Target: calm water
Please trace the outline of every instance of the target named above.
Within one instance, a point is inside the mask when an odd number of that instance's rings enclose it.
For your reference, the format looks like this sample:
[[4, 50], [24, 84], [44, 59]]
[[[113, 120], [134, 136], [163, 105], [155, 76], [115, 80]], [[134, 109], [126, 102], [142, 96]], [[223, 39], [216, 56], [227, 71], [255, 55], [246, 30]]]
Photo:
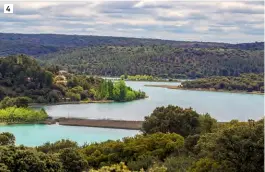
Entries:
[[[263, 108], [264, 104], [264, 95], [241, 94], [235, 93], [211, 92], [198, 91], [174, 90], [164, 88], [152, 87], [144, 87], [145, 84], [163, 84], [178, 85], [179, 83], [144, 82], [128, 82], [126, 83], [134, 89], [140, 89], [146, 92], [149, 98], [125, 103], [114, 103], [92, 104], [58, 105], [44, 107], [50, 116], [59, 117], [69, 117], [98, 118], [122, 119], [127, 120], [143, 120], [145, 116], [150, 115], [153, 110], [158, 106], [177, 105], [185, 108], [190, 107], [194, 108], [198, 113], [209, 113], [219, 121], [229, 121], [232, 119], [237, 119], [245, 121], [250, 118], [255, 119], [259, 119], [263, 117], [264, 112]], [[49, 125], [16, 125], [12, 126], [0, 126], [0, 132], [7, 131], [14, 133], [17, 139], [17, 144], [24, 144], [30, 146], [40, 145], [48, 141], [54, 142], [58, 140], [67, 138], [76, 141], [80, 144], [87, 142], [104, 141], [110, 139], [119, 139], [123, 137], [135, 135], [139, 131], [127, 130], [80, 127]]]
[[158, 106], [177, 105], [185, 108], [190, 107], [201, 113], [209, 113], [219, 121], [229, 121], [232, 119], [247, 120], [250, 118], [255, 119], [259, 119], [263, 116], [264, 96], [262, 95], [217, 92], [194, 91], [182, 90], [174, 90], [165, 88], [153, 87], [145, 87], [144, 84], [157, 84], [178, 85], [179, 83], [144, 82], [139, 82], [127, 81], [127, 85], [131, 86], [134, 89], [139, 89], [146, 92], [149, 98], [130, 102], [122, 103], [87, 104], [64, 105], [46, 106], [45, 108], [50, 116], [59, 117], [67, 117], [100, 118], [120, 119], [129, 120], [143, 120], [145, 116], [150, 115], [153, 110]]
[[76, 141], [80, 145], [82, 145], [87, 142], [87, 143], [105, 141], [110, 139], [113, 140], [117, 140], [129, 136], [133, 136], [140, 131], [133, 130], [111, 129], [100, 128], [86, 127], [64, 126], [58, 125], [39, 125], [18, 125], [0, 126], [0, 132], [4, 132], [8, 131], [14, 134], [16, 138], [16, 145], [23, 144], [29, 146], [36, 146], [41, 145], [49, 141], [53, 142], [57, 141], [61, 139], [68, 139]]

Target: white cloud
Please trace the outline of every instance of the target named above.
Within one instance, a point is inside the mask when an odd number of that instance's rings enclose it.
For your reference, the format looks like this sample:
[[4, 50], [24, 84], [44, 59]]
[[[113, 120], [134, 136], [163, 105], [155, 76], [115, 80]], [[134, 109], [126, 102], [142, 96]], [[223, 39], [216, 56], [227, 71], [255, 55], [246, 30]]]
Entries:
[[[223, 2], [218, 1], [212, 2], [208, 1], [198, 2], [171, 1], [165, 0], [155, 1], [151, 0], [117, 1], [110, 1], [98, 0], [100, 1], [76, 2], [14, 2], [14, 15], [7, 15], [0, 12], [0, 32], [35, 33], [81, 34], [138, 37], [142, 37], [168, 39], [178, 40], [211, 41], [239, 42], [264, 41], [264, 35], [263, 31], [264, 27], [264, 4], [257, 2], [248, 2], [244, 1], [236, 2], [227, 1]], [[1, 6], [5, 3], [1, 2]]]

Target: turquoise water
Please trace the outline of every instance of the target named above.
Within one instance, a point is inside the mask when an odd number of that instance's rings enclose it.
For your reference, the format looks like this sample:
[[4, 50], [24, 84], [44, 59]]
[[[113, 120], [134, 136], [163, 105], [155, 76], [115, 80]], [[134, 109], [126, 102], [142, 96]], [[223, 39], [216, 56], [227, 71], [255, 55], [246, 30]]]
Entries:
[[143, 120], [145, 116], [150, 115], [155, 108], [161, 106], [166, 106], [170, 104], [188, 108], [186, 107], [191, 107], [200, 113], [209, 113], [219, 121], [229, 121], [233, 119], [238, 119], [244, 121], [248, 120], [250, 118], [255, 119], [259, 119], [263, 116], [264, 112], [263, 108], [264, 104], [264, 96], [262, 95], [246, 94], [217, 92], [197, 91], [181, 90], [177, 90], [155, 87], [145, 87], [144, 84], [158, 84], [177, 85], [181, 83], [143, 82], [142, 82], [127, 81], [126, 84], [137, 90], [139, 89], [146, 92], [149, 98], [130, 102], [122, 103], [87, 104], [60, 105], [48, 106], [45, 107], [49, 115], [56, 117], [69, 117], [96, 118], [122, 119], [125, 120]]
[[[144, 82], [138, 82], [128, 81], [127, 84], [133, 88], [138, 90], [139, 89], [146, 92], [149, 98], [130, 102], [122, 103], [83, 104], [63, 105], [44, 106], [44, 107], [50, 116], [59, 117], [71, 117], [94, 118], [100, 119], [105, 118], [113, 119], [136, 120], [143, 120], [145, 116], [150, 115], [153, 110], [158, 106], [177, 105], [185, 108], [190, 107], [194, 108], [198, 113], [209, 113], [219, 121], [229, 121], [232, 119], [238, 119], [244, 121], [248, 120], [249, 118], [256, 119], [262, 118], [264, 113], [264, 96], [262, 95], [243, 94], [235, 93], [214, 92], [177, 90], [155, 87], [144, 87], [145, 84], [163, 84], [178, 85], [179, 83]], [[140, 131], [113, 129], [109, 129], [86, 127], [60, 126], [58, 125], [13, 125], [11, 126], [0, 126], [0, 132], [7, 131], [15, 134], [17, 140], [17, 144], [23, 144], [29, 146], [33, 146], [40, 145], [48, 141], [53, 142], [62, 139], [70, 139], [78, 142], [80, 145], [86, 143], [104, 141], [110, 139], [120, 139], [127, 136], [133, 136]]]
[[18, 145], [23, 144], [29, 146], [38, 146], [43, 144], [49, 141], [53, 142], [57, 141], [61, 139], [69, 139], [75, 141], [80, 145], [82, 145], [85, 143], [97, 142], [109, 140], [109, 139], [114, 140], [123, 139], [121, 138], [129, 136], [133, 136], [140, 131], [133, 130], [111, 129], [100, 128], [86, 127], [64, 126], [60, 125], [43, 125], [37, 124], [35, 125], [16, 125], [0, 126], [0, 132], [10, 132], [14, 134], [16, 138], [16, 144]]

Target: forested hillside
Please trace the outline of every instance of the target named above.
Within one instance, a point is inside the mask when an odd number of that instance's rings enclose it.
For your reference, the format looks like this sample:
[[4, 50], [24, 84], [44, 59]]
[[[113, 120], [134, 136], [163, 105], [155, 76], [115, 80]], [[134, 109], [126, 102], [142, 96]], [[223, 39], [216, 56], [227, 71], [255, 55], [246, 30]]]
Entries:
[[74, 75], [69, 73], [64, 74], [60, 74], [57, 68], [54, 69], [50, 67], [46, 69], [39, 66], [35, 59], [24, 55], [19, 55], [17, 56], [9, 56], [4, 58], [0, 58], [0, 100], [7, 96], [12, 97], [25, 96], [31, 98], [33, 102], [42, 103], [52, 103], [64, 101], [80, 101], [80, 100], [88, 102], [92, 100], [104, 100], [127, 101], [143, 98], [145, 98], [145, 93], [140, 91], [136, 91], [126, 86], [123, 80], [114, 83], [111, 81], [107, 81], [101, 78], [78, 75]]
[[150, 46], [105, 46], [89, 47], [72, 49], [39, 57], [44, 63], [51, 64], [56, 64], [67, 70], [79, 73], [83, 73], [92, 75], [119, 76], [124, 74], [133, 75], [149, 75], [168, 78], [196, 78], [212, 76], [237, 76], [242, 73], [262, 73], [264, 70], [264, 50], [258, 50], [255, 51], [251, 50], [226, 49], [218, 48], [178, 48], [166, 45], [162, 46], [154, 45]]
[[167, 45], [182, 48], [225, 48], [225, 49], [229, 48], [247, 50], [264, 50], [264, 42], [247, 43], [237, 44], [220, 43], [208, 42], [196, 42], [180, 41], [176, 41], [153, 39], [127, 38], [123, 37], [98, 36], [70, 35], [46, 34], [22, 34], [4, 33], [0, 33], [0, 56], [12, 55], [19, 54], [24, 54], [38, 56], [45, 54], [56, 52], [68, 48], [94, 46], [134, 46]]
[[133, 75], [150, 75], [158, 77], [171, 78], [196, 78], [212, 76], [237, 76], [242, 73], [263, 73], [264, 65], [263, 59], [264, 55], [264, 42], [233, 44], [225, 43], [203, 42], [173, 41], [169, 40], [149, 39], [132, 38], [101, 36], [64, 35], [48, 34], [14, 34], [0, 33], [0, 56], [4, 56], [20, 54], [32, 55], [36, 58], [41, 58], [41, 64], [57, 64], [61, 69], [65, 69], [73, 72], [93, 75], [116, 76], [120, 76], [124, 74]]

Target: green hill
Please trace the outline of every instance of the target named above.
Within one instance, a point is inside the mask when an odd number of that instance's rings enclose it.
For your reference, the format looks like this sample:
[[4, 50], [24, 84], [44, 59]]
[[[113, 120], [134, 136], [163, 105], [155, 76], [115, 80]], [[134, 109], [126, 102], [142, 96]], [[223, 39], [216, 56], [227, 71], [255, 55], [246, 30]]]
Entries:
[[124, 74], [135, 75], [151, 75], [159, 77], [182, 78], [190, 78], [214, 76], [237, 76], [242, 73], [259, 73], [263, 72], [264, 66], [263, 58], [264, 54], [264, 42], [245, 43], [235, 44], [210, 42], [180, 41], [153, 39], [132, 38], [104, 36], [78, 35], [39, 34], [26, 34], [0, 33], [0, 56], [5, 56], [21, 54], [31, 55], [42, 60], [41, 64], [58, 64], [62, 69], [66, 69], [77, 73], [110, 76], [119, 76]]
[[9, 56], [5, 58], [0, 58], [0, 100], [7, 96], [12, 97], [25, 96], [31, 98], [33, 102], [42, 103], [51, 103], [69, 101], [83, 101], [87, 102], [97, 100], [131, 101], [136, 99], [145, 98], [145, 93], [140, 91], [135, 91], [125, 85], [125, 81], [119, 81], [114, 83], [111, 81], [107, 81], [101, 78], [83, 76], [70, 74], [71, 73], [61, 74], [57, 69], [48, 71], [48, 70], [39, 66], [35, 59], [24, 55], [19, 55], [17, 56]]
[[262, 73], [264, 70], [264, 64], [263, 60], [264, 54], [264, 50], [242, 50], [234, 49], [212, 48], [178, 48], [171, 46], [160, 46], [155, 45], [151, 46], [102, 46], [79, 48], [71, 49], [42, 56], [40, 58], [43, 64], [56, 64], [65, 69], [78, 73], [83, 73], [92, 75], [119, 76], [124, 74], [133, 75], [149, 75], [161, 77], [180, 78], [196, 78], [212, 76], [237, 76], [242, 73]]
[[181, 48], [222, 48], [229, 49], [227, 48], [246, 50], [264, 50], [264, 42], [247, 43], [233, 44], [226, 43], [204, 42], [200, 42], [192, 41], [194, 42], [184, 41], [176, 41], [168, 40], [152, 39], [132, 38], [120, 37], [102, 36], [80, 35], [70, 35], [48, 34], [26, 34], [4, 33], [0, 33], [0, 56], [14, 55], [19, 54], [24, 54], [36, 56], [40, 56], [46, 54], [52, 53], [71, 48], [83, 47], [100, 46], [141, 46], [162, 45], [166, 45]]

